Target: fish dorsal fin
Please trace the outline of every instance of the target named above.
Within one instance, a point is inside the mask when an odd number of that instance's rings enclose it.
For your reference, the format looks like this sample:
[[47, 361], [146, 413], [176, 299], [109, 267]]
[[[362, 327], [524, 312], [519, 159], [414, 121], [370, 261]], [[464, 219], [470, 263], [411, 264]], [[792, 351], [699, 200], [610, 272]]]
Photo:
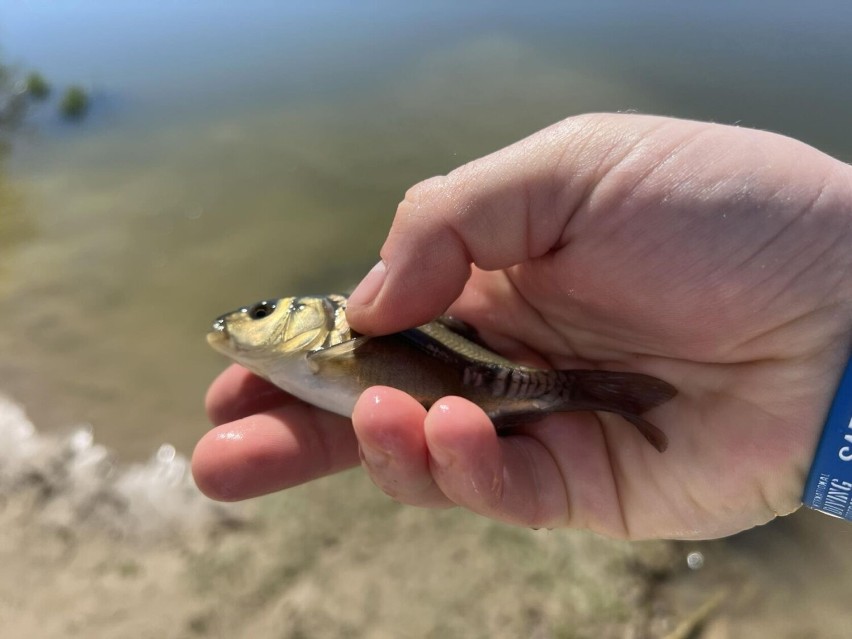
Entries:
[[464, 321], [452, 316], [442, 316], [433, 321], [442, 325], [451, 331], [473, 343], [486, 349], [490, 350], [489, 346], [481, 337], [478, 330], [472, 325]]
[[435, 358], [462, 370], [463, 384], [472, 387], [487, 388], [494, 397], [520, 397], [531, 386], [526, 382], [535, 378], [547, 383], [544, 377], [555, 377], [550, 371], [542, 371], [521, 366], [466, 338], [441, 321], [433, 321], [428, 324], [399, 333], [398, 335]]
[[351, 354], [368, 342], [372, 338], [362, 335], [340, 343], [308, 353], [306, 359], [310, 367], [315, 373], [319, 371], [323, 364], [346, 356]]
[[449, 318], [440, 319], [418, 327], [400, 332], [398, 335], [438, 359], [450, 364], [474, 367], [482, 373], [503, 368], [518, 368], [518, 365], [492, 351], [477, 341], [473, 341], [466, 335], [456, 330], [457, 325], [475, 331], [471, 326]]

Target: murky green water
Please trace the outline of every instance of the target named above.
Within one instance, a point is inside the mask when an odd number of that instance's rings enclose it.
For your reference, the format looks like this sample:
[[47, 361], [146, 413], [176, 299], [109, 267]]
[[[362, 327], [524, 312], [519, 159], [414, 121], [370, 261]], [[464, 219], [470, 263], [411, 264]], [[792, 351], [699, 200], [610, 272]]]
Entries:
[[823, 3], [820, 10], [777, 2], [771, 14], [708, 3], [685, 11], [674, 3], [634, 6], [627, 3], [510, 8], [504, 5], [433, 3], [421, 8], [389, 3], [115, 3], [22, 4], [0, 1], [0, 42], [6, 60], [38, 69], [59, 86], [78, 81], [91, 87], [95, 100], [89, 118], [78, 126], [61, 124], [48, 106], [35, 111], [0, 174], [0, 390], [23, 402], [37, 424], [57, 427], [83, 421], [93, 423], [97, 439], [135, 458], [167, 439], [186, 452], [207, 426], [201, 407], [204, 390], [224, 362], [207, 348], [203, 338], [211, 318], [230, 308], [264, 296], [348, 288], [374, 261], [397, 202], [410, 184], [497, 148], [562, 117], [590, 110], [636, 110], [770, 128], [798, 137], [847, 160], [852, 159], [852, 47], [849, 39], [852, 11], [843, 3]]

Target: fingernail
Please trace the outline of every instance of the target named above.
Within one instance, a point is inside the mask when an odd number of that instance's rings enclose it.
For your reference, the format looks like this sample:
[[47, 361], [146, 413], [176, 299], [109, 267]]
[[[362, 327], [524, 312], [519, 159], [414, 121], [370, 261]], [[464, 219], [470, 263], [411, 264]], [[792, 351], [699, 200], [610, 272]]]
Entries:
[[363, 445], [360, 446], [360, 454], [362, 459], [369, 468], [374, 469], [381, 469], [387, 467], [391, 460], [390, 455], [376, 449]]
[[384, 282], [386, 275], [386, 266], [383, 261], [379, 261], [363, 279], [349, 297], [349, 305], [366, 305], [372, 302], [378, 294]]

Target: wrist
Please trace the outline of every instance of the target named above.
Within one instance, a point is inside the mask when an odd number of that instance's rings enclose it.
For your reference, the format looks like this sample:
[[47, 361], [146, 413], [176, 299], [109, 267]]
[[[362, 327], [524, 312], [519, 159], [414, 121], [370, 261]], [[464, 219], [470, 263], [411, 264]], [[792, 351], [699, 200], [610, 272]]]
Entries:
[[[845, 351], [845, 365], [833, 396], [811, 464], [805, 485], [802, 500], [805, 506], [833, 516], [852, 521], [852, 357], [851, 340], [847, 338], [836, 343], [837, 349]], [[838, 162], [837, 172], [824, 193], [831, 192], [834, 219], [838, 230], [845, 230], [839, 237], [848, 239], [852, 231], [852, 167]], [[835, 263], [838, 285], [834, 292], [848, 331], [852, 329], [852, 261], [846, 241], [834, 243], [837, 249]]]
[[[850, 338], [836, 342], [836, 348], [846, 352], [846, 363], [834, 393], [810, 467], [802, 498], [805, 506], [833, 516], [852, 521], [852, 353], [850, 347]], [[820, 197], [830, 208], [832, 223], [842, 241], [834, 243], [834, 259], [827, 260], [834, 263], [837, 286], [834, 291], [838, 308], [848, 331], [852, 329], [852, 262], [847, 240], [852, 236], [852, 167], [838, 161], [832, 175]]]

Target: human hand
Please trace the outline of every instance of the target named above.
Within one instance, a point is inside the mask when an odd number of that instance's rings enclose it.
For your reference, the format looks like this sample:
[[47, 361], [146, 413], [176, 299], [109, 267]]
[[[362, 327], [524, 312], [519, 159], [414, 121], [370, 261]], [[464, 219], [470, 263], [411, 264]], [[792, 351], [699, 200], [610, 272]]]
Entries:
[[635, 115], [592, 115], [570, 118], [505, 149], [412, 188], [401, 203], [382, 253], [383, 261], [351, 296], [347, 316], [354, 329], [370, 334], [388, 333], [425, 322], [446, 311], [475, 325], [497, 351], [520, 360], [561, 369], [587, 367], [648, 373], [676, 385], [680, 395], [647, 416], [669, 436], [669, 451], [659, 454], [617, 416], [597, 413], [555, 413], [511, 436], [498, 438], [481, 409], [461, 398], [445, 398], [426, 412], [415, 400], [391, 388], [370, 388], [359, 400], [351, 422], [305, 405], [234, 366], [211, 386], [207, 409], [217, 426], [198, 445], [193, 462], [199, 487], [214, 498], [239, 499], [291, 486], [356, 464], [359, 446], [372, 481], [401, 502], [432, 507], [459, 505], [486, 516], [524, 526], [586, 528], [612, 536], [697, 538], [727, 535], [797, 509], [815, 443], [850, 345], [849, 225], [852, 220], [852, 169], [800, 142], [768, 133], [717, 125]]

